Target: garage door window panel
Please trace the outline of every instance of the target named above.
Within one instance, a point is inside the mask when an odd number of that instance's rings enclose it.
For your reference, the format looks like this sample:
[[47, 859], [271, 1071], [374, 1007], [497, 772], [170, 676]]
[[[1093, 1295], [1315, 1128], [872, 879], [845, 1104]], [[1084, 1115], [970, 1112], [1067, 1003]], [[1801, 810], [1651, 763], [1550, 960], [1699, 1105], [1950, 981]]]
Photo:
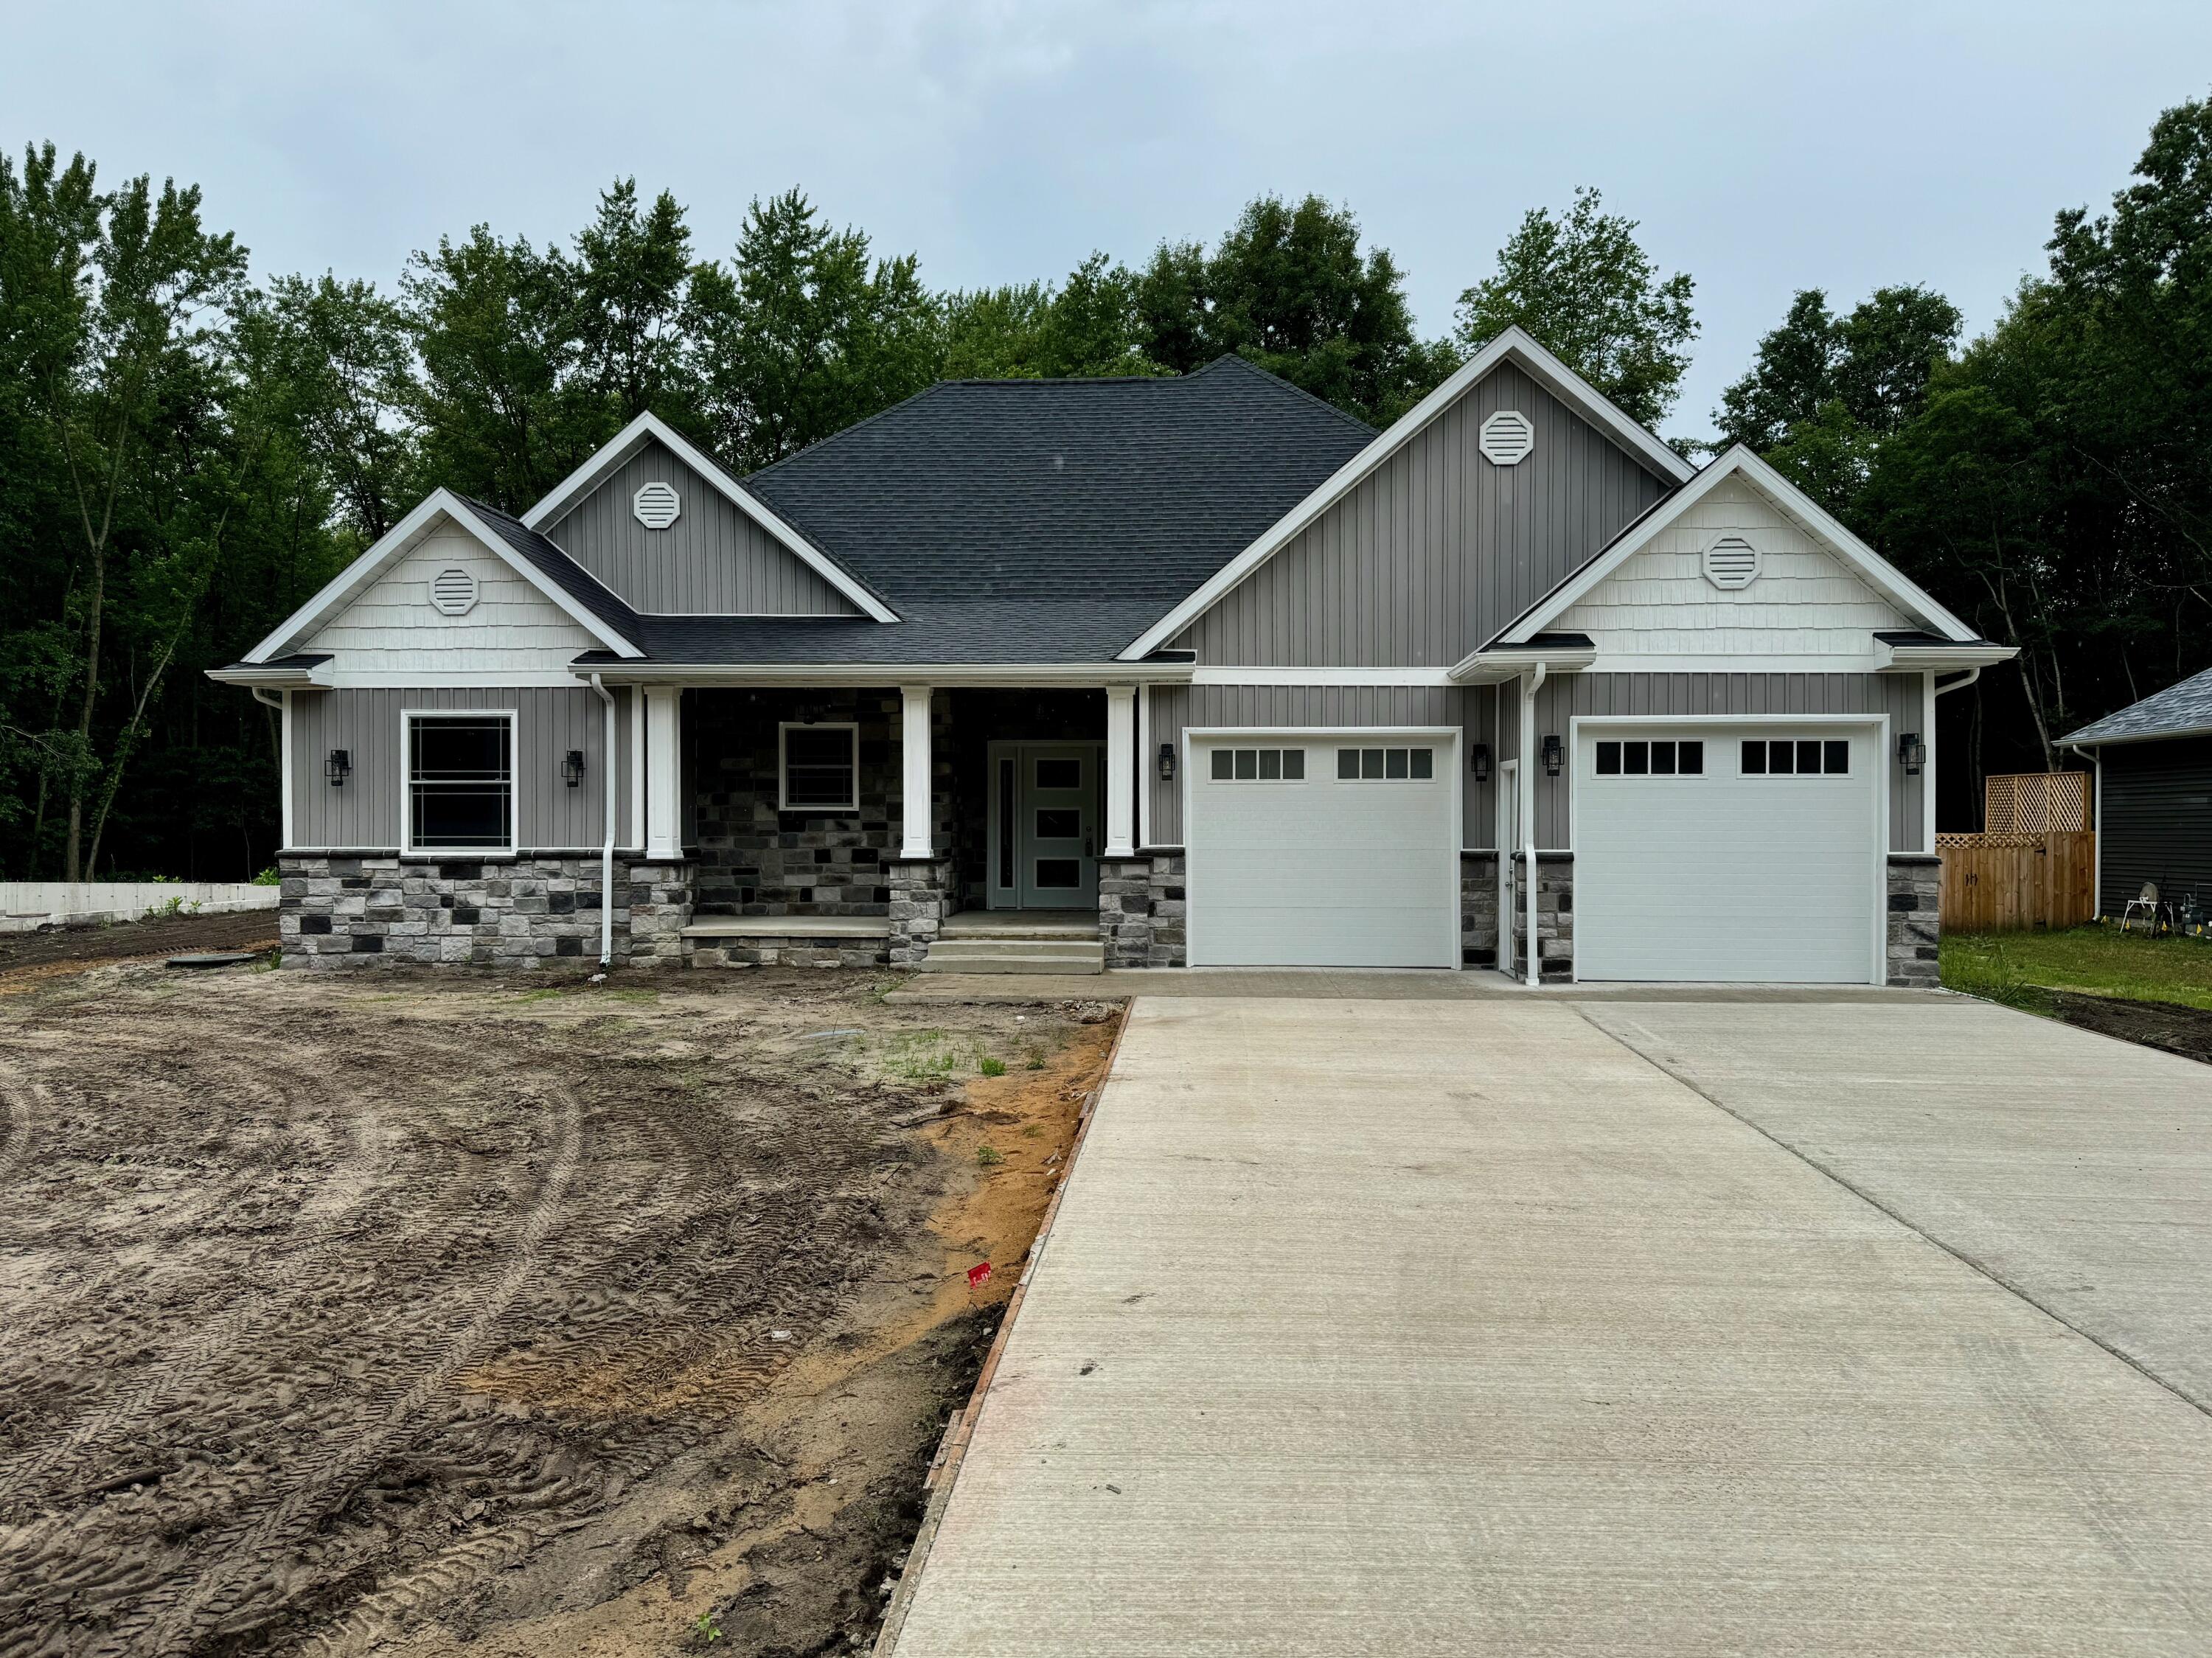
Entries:
[[1212, 781], [1299, 781], [1304, 778], [1304, 751], [1301, 749], [1240, 749], [1221, 748], [1212, 750], [1209, 764], [1209, 774]]
[[1747, 776], [1786, 776], [1849, 775], [1850, 771], [1849, 740], [1831, 739], [1768, 739], [1744, 741], [1741, 745], [1741, 773]]
[[1434, 778], [1434, 749], [1428, 746], [1404, 748], [1339, 749], [1337, 778], [1347, 781], [1427, 781]]

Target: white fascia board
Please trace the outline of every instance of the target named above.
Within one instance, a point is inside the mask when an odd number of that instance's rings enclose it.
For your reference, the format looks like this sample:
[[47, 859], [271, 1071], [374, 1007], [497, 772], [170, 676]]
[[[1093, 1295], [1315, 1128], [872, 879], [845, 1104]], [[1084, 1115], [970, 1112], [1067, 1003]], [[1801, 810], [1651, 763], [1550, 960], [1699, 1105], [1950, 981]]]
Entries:
[[1189, 673], [1189, 683], [1196, 685], [1448, 688], [1454, 683], [1448, 670], [1438, 667], [1221, 666], [1194, 668]]
[[325, 683], [314, 677], [315, 669], [290, 667], [259, 667], [243, 664], [235, 666], [205, 670], [205, 677], [218, 683], [276, 689], [316, 689]]
[[1898, 607], [1955, 641], [1972, 641], [1974, 632], [1826, 513], [1790, 481], [1740, 445], [1697, 474], [1684, 488], [1662, 502], [1617, 540], [1511, 623], [1500, 636], [1501, 643], [1520, 643], [1547, 628], [1729, 477], [1743, 477], [1816, 540], [1821, 542]]
[[1993, 643], [1929, 646], [1895, 646], [1877, 644], [1882, 656], [1878, 671], [1948, 672], [1966, 669], [1996, 665], [2014, 659], [2018, 653], [2018, 648]]
[[1510, 359], [1560, 400], [1585, 416], [1626, 449], [1679, 483], [1694, 477], [1695, 469], [1667, 445], [1640, 426], [1516, 325], [1501, 332], [1410, 410], [1382, 432], [1289, 513], [1122, 652], [1123, 659], [1136, 659], [1160, 648], [1332, 507], [1502, 362]]
[[649, 411], [640, 415], [520, 517], [526, 526], [543, 532], [651, 441], [659, 441], [760, 527], [873, 620], [885, 623], [900, 619], [878, 597], [822, 553], [758, 498], [742, 487], [715, 462], [664, 421]]
[[1449, 671], [1449, 683], [1463, 685], [1492, 685], [1514, 679], [1541, 665], [1548, 674], [1588, 671], [1596, 660], [1597, 653], [1591, 647], [1512, 647], [1475, 652]]
[[451, 491], [442, 487], [435, 490], [249, 653], [244, 661], [257, 664], [289, 653], [289, 648], [338, 613], [351, 597], [426, 537], [441, 519], [451, 521], [503, 562], [601, 645], [626, 659], [642, 655], [641, 649], [615, 632], [511, 547]]
[[570, 670], [576, 678], [586, 679], [596, 671], [607, 684], [738, 685], [797, 688], [901, 686], [1023, 688], [1053, 686], [1099, 688], [1113, 685], [1188, 683], [1193, 671], [1189, 664], [1135, 664], [1117, 661], [1092, 664], [981, 665], [955, 663], [681, 664], [678, 663], [577, 666]]

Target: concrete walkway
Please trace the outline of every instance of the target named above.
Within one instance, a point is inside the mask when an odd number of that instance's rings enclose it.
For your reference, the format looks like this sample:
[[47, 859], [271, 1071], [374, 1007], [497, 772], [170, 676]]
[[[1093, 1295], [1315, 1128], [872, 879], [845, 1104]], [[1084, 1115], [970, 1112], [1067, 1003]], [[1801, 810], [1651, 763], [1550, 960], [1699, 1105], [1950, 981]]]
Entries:
[[1559, 983], [1534, 987], [1491, 969], [1168, 969], [1109, 970], [1091, 975], [945, 975], [914, 977], [884, 998], [891, 1004], [998, 1003], [1152, 997], [1443, 1001], [1533, 999], [1829, 1003], [1838, 1001], [1903, 1002], [1926, 999], [1926, 992], [1871, 986], [1674, 985], [1644, 983]]
[[[2212, 1151], [2212, 1071], [1976, 1005], [1604, 1004], [1532, 999], [1454, 1003], [1146, 998], [1133, 1020], [907, 1612], [898, 1658], [1217, 1654], [2198, 1654], [2212, 1649], [2212, 1418], [2190, 1398], [2203, 1350], [2176, 1287], [2208, 1281], [2199, 1159]], [[2010, 1288], [1984, 1268], [1998, 1231], [2021, 1240]], [[2097, 1102], [2124, 1156], [2096, 1157], [2097, 1122], [2063, 1091]], [[2107, 1289], [2057, 1283], [2093, 1263]]]

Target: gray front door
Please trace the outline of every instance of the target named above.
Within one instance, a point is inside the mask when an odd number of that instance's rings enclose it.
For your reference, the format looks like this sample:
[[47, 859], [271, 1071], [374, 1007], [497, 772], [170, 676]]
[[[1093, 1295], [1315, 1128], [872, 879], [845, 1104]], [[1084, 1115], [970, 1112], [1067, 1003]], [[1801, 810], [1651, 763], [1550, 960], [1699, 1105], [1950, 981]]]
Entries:
[[1101, 805], [1103, 749], [1096, 744], [994, 743], [990, 747], [991, 782], [989, 856], [990, 906], [994, 908], [1089, 908], [1097, 902], [1097, 857]]

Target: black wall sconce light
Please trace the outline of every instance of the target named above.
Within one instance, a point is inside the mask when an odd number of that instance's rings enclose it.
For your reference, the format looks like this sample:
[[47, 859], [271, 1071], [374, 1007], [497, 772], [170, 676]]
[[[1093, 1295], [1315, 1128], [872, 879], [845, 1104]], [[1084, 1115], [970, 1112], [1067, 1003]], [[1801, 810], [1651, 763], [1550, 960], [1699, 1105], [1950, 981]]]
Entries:
[[1469, 770], [1475, 782], [1479, 784], [1488, 783], [1492, 774], [1492, 758], [1488, 744], [1477, 743], [1471, 745], [1469, 751]]
[[1926, 762], [1927, 750], [1918, 734], [1914, 732], [1905, 732], [1899, 737], [1898, 744], [1898, 756], [1907, 775], [1919, 775]]
[[1173, 781], [1176, 774], [1177, 761], [1174, 744], [1163, 742], [1158, 750], [1158, 775], [1163, 781]]
[[325, 777], [331, 786], [343, 786], [349, 775], [351, 768], [349, 751], [343, 749], [335, 749], [328, 752], [325, 770]]
[[1547, 776], [1556, 777], [1560, 774], [1564, 762], [1564, 748], [1561, 738], [1556, 734], [1550, 734], [1542, 738], [1541, 758]]
[[582, 751], [571, 750], [567, 752], [561, 766], [561, 774], [567, 786], [573, 788], [580, 786], [585, 774], [586, 768], [585, 756]]

